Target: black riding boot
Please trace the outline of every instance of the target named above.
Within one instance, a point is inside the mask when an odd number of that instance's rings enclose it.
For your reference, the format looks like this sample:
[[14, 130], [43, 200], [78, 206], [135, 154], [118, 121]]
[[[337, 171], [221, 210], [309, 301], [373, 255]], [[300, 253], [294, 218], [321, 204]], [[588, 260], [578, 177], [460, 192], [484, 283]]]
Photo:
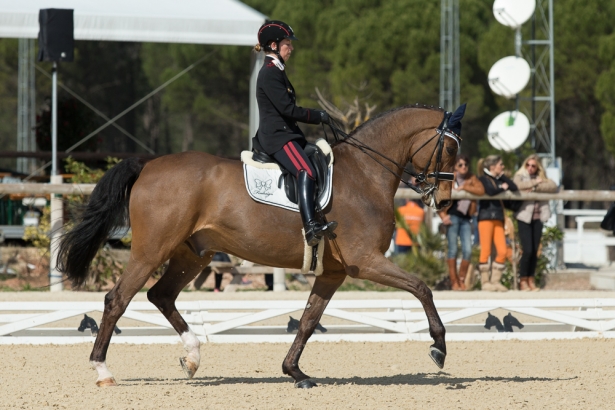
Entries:
[[326, 232], [332, 232], [337, 226], [337, 222], [332, 221], [324, 225], [316, 221], [315, 216], [315, 206], [314, 199], [315, 181], [309, 177], [307, 173], [303, 170], [299, 172], [298, 181], [298, 197], [299, 207], [304, 227], [306, 243], [310, 246], [316, 246], [320, 241]]

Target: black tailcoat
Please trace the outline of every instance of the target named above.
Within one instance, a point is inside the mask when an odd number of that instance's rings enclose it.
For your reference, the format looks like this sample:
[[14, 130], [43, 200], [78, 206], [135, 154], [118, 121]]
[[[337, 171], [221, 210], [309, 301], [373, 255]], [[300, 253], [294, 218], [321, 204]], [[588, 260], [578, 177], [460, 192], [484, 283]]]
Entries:
[[301, 146], [305, 145], [305, 137], [297, 122], [316, 124], [321, 122], [320, 110], [303, 108], [296, 105], [296, 98], [294, 89], [287, 77], [286, 72], [278, 68], [270, 56], [266, 56], [265, 61], [258, 74], [256, 96], [259, 109], [259, 128], [256, 135], [253, 139], [253, 148], [271, 155], [280, 150], [288, 141], [297, 140]]

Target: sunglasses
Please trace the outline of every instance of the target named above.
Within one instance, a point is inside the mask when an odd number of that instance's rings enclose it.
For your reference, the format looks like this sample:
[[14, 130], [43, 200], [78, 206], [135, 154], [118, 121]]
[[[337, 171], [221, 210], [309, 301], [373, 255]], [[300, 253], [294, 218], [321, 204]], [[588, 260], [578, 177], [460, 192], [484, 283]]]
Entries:
[[466, 167], [469, 166], [465, 163], [459, 163], [458, 162], [457, 167]]
[[537, 165], [533, 164], [528, 164], [530, 163], [526, 164], [526, 167], [529, 168], [537, 168]]

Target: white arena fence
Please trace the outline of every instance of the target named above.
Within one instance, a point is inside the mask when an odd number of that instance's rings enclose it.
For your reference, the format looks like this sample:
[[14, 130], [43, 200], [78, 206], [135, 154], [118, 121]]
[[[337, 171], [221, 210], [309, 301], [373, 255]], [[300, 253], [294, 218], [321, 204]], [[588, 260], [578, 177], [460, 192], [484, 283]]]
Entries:
[[[447, 341], [534, 340], [592, 338], [615, 338], [615, 299], [551, 299], [525, 300], [437, 300], [435, 304], [446, 327]], [[207, 301], [176, 302], [178, 309], [202, 342], [209, 343], [291, 343], [296, 334], [287, 333], [287, 325], [270, 325], [258, 323], [281, 316], [285, 324], [291, 314], [298, 320], [305, 306], [306, 301]], [[415, 300], [392, 299], [388, 300], [343, 300], [331, 301], [321, 321], [327, 333], [316, 331], [310, 340], [325, 342], [349, 341], [364, 342], [430, 341], [426, 317], [420, 303]], [[0, 302], [0, 344], [59, 344], [92, 343], [94, 339], [88, 329], [83, 333], [76, 331], [84, 314], [104, 311], [103, 302]], [[151, 344], [156, 343], [178, 343], [179, 338], [168, 322], [150, 302], [132, 302], [122, 317], [144, 322], [147, 326], [121, 328], [122, 333], [111, 338], [113, 343]], [[510, 311], [525, 325], [523, 329], [514, 328], [514, 332], [499, 332], [493, 328], [488, 331], [484, 326], [489, 311], [501, 320]], [[54, 322], [67, 323], [69, 318], [72, 327], [44, 327]], [[468, 318], [467, 323], [457, 323]]]

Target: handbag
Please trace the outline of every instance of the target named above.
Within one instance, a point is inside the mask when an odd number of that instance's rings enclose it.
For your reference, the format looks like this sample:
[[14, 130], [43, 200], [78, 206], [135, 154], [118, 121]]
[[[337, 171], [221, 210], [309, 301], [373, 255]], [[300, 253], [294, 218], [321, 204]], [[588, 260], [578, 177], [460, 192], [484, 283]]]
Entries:
[[507, 201], [503, 201], [503, 206], [507, 209], [512, 211], [516, 213], [517, 212], [521, 209], [522, 203], [524, 201], [514, 200], [505, 200]]

